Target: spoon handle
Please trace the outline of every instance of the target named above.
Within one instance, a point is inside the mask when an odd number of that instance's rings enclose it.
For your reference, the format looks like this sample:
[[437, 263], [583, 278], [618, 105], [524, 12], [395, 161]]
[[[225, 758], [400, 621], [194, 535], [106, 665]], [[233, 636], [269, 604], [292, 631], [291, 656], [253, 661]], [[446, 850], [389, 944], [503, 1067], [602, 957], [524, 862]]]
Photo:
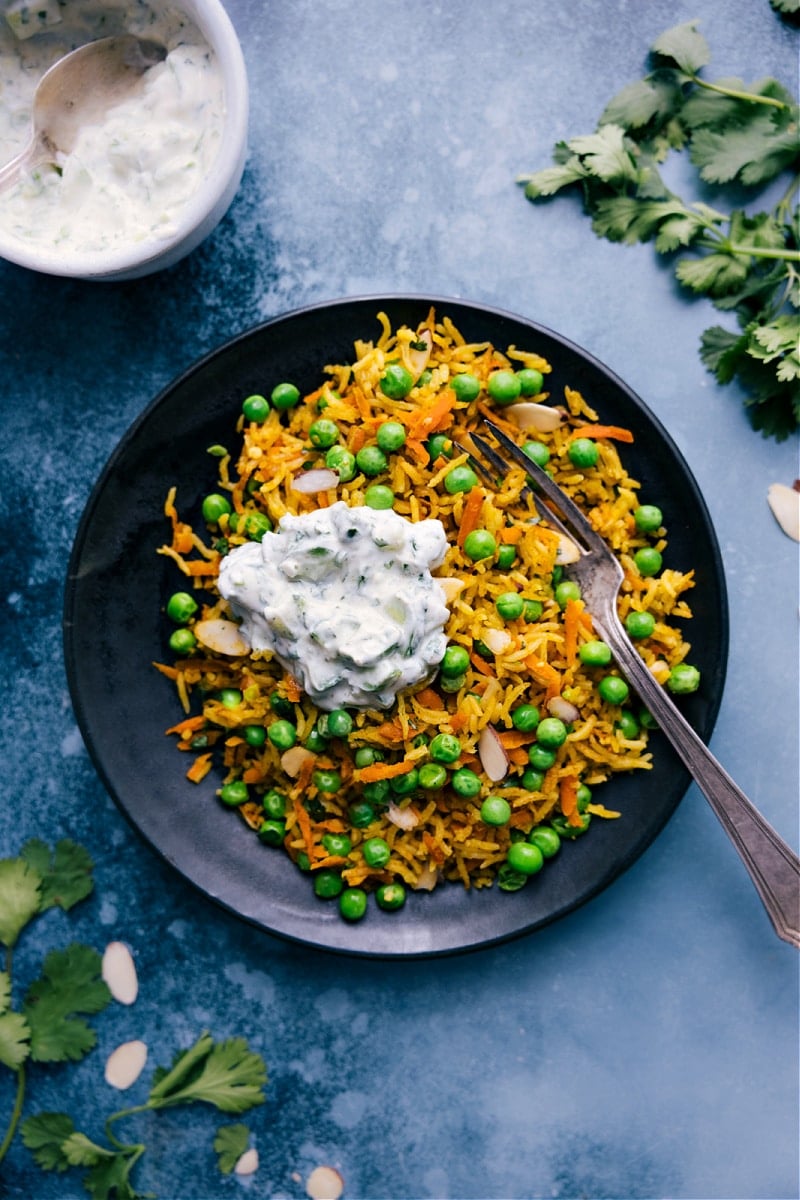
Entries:
[[32, 165], [36, 161], [37, 153], [40, 149], [38, 139], [32, 138], [23, 150], [0, 168], [0, 192], [7, 190], [16, 182], [25, 167]]

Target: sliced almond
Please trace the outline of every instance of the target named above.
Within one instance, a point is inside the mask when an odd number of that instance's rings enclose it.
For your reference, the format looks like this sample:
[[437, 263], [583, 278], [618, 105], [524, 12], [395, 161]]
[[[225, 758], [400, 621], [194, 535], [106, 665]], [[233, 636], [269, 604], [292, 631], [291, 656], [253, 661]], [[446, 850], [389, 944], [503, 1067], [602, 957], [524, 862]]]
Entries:
[[555, 560], [557, 565], [565, 566], [580, 560], [581, 553], [576, 543], [571, 539], [558, 532], [558, 543]]
[[344, 1190], [344, 1181], [340, 1173], [334, 1167], [320, 1166], [313, 1170], [306, 1181], [306, 1193], [313, 1200], [339, 1200]]
[[580, 714], [578, 708], [559, 694], [551, 698], [547, 703], [547, 708], [550, 715], [558, 718], [568, 725], [573, 723], [579, 718]]
[[389, 821], [397, 827], [406, 830], [414, 829], [419, 822], [419, 818], [416, 812], [410, 808], [401, 808], [391, 800], [386, 811], [386, 816]]
[[551, 432], [560, 427], [563, 422], [563, 415], [560, 409], [534, 402], [525, 401], [507, 407], [504, 411], [504, 415], [508, 417], [522, 430], [534, 430], [538, 432]]
[[147, 1045], [143, 1041], [137, 1040], [132, 1040], [117, 1047], [108, 1057], [105, 1067], [105, 1079], [109, 1085], [119, 1090], [126, 1090], [137, 1080], [145, 1065], [148, 1053]]
[[196, 637], [205, 647], [215, 653], [221, 654], [232, 657], [240, 657], [249, 653], [249, 646], [242, 636], [238, 624], [223, 618], [213, 618], [197, 622], [193, 628]]
[[282, 770], [291, 778], [297, 778], [306, 762], [315, 758], [314, 754], [302, 746], [297, 745], [285, 751], [282, 755], [280, 761]]
[[776, 520], [784, 533], [796, 541], [800, 541], [800, 492], [789, 486], [781, 483], [774, 483], [768, 488], [767, 497], [769, 506]]
[[300, 473], [293, 478], [291, 486], [294, 491], [305, 494], [313, 494], [323, 491], [327, 491], [338, 486], [339, 482], [339, 475], [333, 470], [326, 468], [314, 468]]
[[425, 344], [425, 349], [417, 349], [410, 344], [406, 347], [405, 357], [408, 368], [416, 381], [428, 365], [433, 343], [432, 331], [426, 327], [417, 332], [414, 341]]
[[102, 959], [101, 974], [111, 993], [112, 997], [120, 1003], [130, 1005], [134, 1003], [138, 994], [138, 979], [135, 964], [129, 948], [121, 941], [113, 941], [106, 946]]
[[248, 1148], [240, 1157], [234, 1166], [233, 1173], [239, 1176], [248, 1176], [254, 1174], [259, 1165], [259, 1158], [257, 1148]]
[[491, 652], [496, 655], [502, 654], [511, 644], [513, 640], [511, 635], [508, 631], [489, 627], [482, 631], [481, 639]]
[[482, 731], [478, 745], [478, 752], [481, 764], [488, 778], [493, 782], [501, 781], [508, 774], [509, 762], [508, 756], [497, 733], [492, 726], [487, 725]]
[[452, 577], [444, 577], [435, 580], [440, 586], [444, 595], [445, 603], [449, 605], [453, 602], [466, 585], [465, 581]]

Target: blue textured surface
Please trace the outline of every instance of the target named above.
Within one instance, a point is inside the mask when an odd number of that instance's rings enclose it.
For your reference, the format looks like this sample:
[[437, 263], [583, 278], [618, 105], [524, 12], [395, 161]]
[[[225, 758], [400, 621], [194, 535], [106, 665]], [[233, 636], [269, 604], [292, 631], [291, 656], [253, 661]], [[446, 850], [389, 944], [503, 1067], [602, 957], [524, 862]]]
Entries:
[[[532, 207], [513, 182], [517, 174], [546, 165], [555, 139], [591, 130], [607, 98], [642, 71], [646, 48], [666, 26], [698, 16], [712, 49], [711, 73], [797, 80], [797, 39], [763, 0], [601, 0], [470, 3], [228, 0], [249, 66], [252, 101], [250, 156], [241, 192], [216, 233], [181, 266], [136, 284], [90, 285], [49, 279], [0, 263], [0, 469], [3, 691], [0, 855], [14, 855], [29, 836], [71, 837], [87, 846], [96, 863], [96, 893], [69, 916], [51, 911], [21, 940], [13, 968], [20, 982], [31, 979], [45, 950], [75, 937], [99, 947], [119, 938], [133, 947], [142, 987], [135, 1007], [112, 1006], [97, 1021], [99, 1048], [76, 1068], [31, 1068], [25, 1111], [69, 1109], [88, 1133], [100, 1134], [103, 1115], [119, 1103], [101, 1077], [106, 1054], [121, 1041], [141, 1036], [155, 1066], [208, 1027], [218, 1036], [245, 1035], [270, 1065], [267, 1103], [246, 1116], [262, 1161], [247, 1182], [219, 1175], [210, 1142], [223, 1118], [209, 1110], [177, 1111], [130, 1122], [131, 1137], [149, 1142], [136, 1182], [165, 1200], [302, 1197], [308, 1171], [322, 1162], [340, 1167], [348, 1199], [674, 1198], [678, 1200], [789, 1200], [798, 1195], [798, 962], [796, 952], [775, 938], [745, 872], [695, 787], [656, 843], [612, 888], [577, 913], [530, 938], [462, 958], [404, 964], [346, 960], [293, 947], [247, 928], [200, 897], [141, 844], [104, 793], [87, 758], [71, 711], [62, 662], [60, 615], [67, 555], [90, 488], [121, 434], [154, 395], [198, 356], [260, 320], [317, 300], [384, 291], [449, 294], [508, 308], [559, 331], [605, 362], [647, 400], [677, 441], [705, 494], [723, 550], [732, 611], [729, 678], [711, 748], [788, 842], [797, 847], [797, 547], [780, 532], [766, 505], [767, 486], [798, 475], [797, 441], [776, 445], [749, 430], [736, 387], [718, 388], [698, 360], [698, 336], [719, 314], [681, 294], [650, 246], [625, 248], [597, 240], [574, 200]], [[78, 1175], [42, 1175], [18, 1139], [3, 1166], [8, 1196], [65, 1200], [84, 1195]], [[10, 1078], [0, 1075], [0, 1125], [12, 1104]], [[129, 1095], [143, 1100], [149, 1070]]]

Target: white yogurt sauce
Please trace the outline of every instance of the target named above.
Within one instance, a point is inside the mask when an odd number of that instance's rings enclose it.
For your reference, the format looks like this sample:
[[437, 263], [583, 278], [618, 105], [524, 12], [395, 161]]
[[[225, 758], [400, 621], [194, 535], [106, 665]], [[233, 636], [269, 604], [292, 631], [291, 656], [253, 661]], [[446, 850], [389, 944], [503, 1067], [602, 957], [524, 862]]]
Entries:
[[221, 75], [213, 53], [198, 30], [178, 8], [168, 7], [158, 12], [135, 0], [107, 0], [101, 5], [95, 0], [46, 1], [41, 4], [22, 4], [19, 0], [8, 7], [0, 24], [0, 165], [15, 155], [28, 140], [32, 95], [42, 73], [69, 49], [107, 35], [130, 32], [160, 41], [168, 48], [167, 60], [145, 72], [138, 92], [110, 110], [102, 123], [85, 128], [71, 154], [60, 156], [56, 166], [34, 169], [0, 197], [0, 231], [22, 243], [56, 249], [65, 260], [148, 241], [159, 242], [175, 233], [184, 210], [211, 167], [220, 147], [225, 112]]
[[447, 646], [443, 630], [449, 615], [441, 586], [430, 572], [443, 562], [448, 545], [442, 523], [434, 519], [413, 523], [391, 510], [350, 507], [341, 501], [316, 512], [282, 518], [275, 533], [267, 533], [262, 540], [234, 548], [222, 561], [218, 589], [242, 621], [241, 632], [253, 651], [271, 651], [320, 708], [389, 708], [400, 690], [431, 677]]

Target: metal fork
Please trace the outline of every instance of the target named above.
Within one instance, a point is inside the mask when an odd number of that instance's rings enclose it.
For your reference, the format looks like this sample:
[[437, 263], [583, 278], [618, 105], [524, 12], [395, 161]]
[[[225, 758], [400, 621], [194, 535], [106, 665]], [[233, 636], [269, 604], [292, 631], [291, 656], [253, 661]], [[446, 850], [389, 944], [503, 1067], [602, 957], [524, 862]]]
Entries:
[[[759, 894], [778, 937], [800, 948], [800, 859], [776, 833], [706, 747], [663, 688], [656, 681], [626, 633], [617, 613], [617, 598], [624, 571], [615, 556], [569, 496], [494, 423], [485, 418], [485, 425], [502, 449], [503, 456], [479, 434], [470, 434], [473, 445], [491, 467], [491, 472], [472, 456], [482, 473], [494, 483], [493, 473], [502, 478], [510, 468], [506, 458], [523, 467], [536, 486], [532, 493], [541, 517], [576, 546], [580, 557], [563, 570], [577, 582], [596, 629], [610, 647], [619, 668], [648, 709], [699, 786], [737, 850]], [[545, 497], [559, 510], [554, 512]]]

